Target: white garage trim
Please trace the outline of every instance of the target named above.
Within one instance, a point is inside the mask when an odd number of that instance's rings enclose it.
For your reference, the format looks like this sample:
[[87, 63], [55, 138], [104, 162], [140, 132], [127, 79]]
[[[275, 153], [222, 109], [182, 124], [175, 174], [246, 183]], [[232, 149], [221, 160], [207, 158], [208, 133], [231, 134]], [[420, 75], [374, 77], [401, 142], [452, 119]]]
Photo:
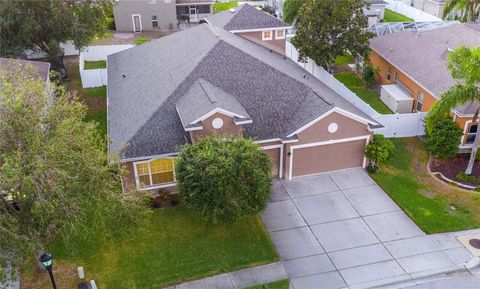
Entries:
[[[293, 168], [293, 164], [294, 150], [297, 149], [313, 147], [317, 146], [328, 145], [337, 143], [341, 143], [354, 141], [361, 140], [365, 140], [367, 145], [370, 138], [370, 135], [363, 135], [365, 136], [361, 136], [348, 138], [332, 140], [320, 142], [303, 144], [299, 145], [290, 146], [290, 154], [289, 171], [289, 175], [288, 180], [292, 180]], [[364, 155], [363, 166], [364, 167], [365, 167], [366, 161], [366, 159]]]
[[283, 144], [278, 144], [276, 145], [272, 145], [268, 146], [260, 147], [261, 150], [265, 150], [274, 149], [280, 148], [280, 156], [279, 173], [279, 178], [282, 178], [283, 174]]

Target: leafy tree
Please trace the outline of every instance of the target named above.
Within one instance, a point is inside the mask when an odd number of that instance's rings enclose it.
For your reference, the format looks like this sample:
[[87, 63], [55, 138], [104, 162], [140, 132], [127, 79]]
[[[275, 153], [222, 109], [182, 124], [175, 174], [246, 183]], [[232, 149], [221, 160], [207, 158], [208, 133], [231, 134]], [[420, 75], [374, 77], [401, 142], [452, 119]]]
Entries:
[[36, 50], [40, 49], [45, 52], [52, 63], [58, 65], [60, 61], [59, 57], [62, 53], [61, 43], [72, 40], [77, 50], [86, 47], [94, 36], [103, 33], [106, 28], [106, 16], [104, 11], [112, 5], [112, 0], [44, 0], [40, 1], [18, 0], [5, 0], [0, 2], [0, 56], [17, 58], [24, 55], [26, 49]]
[[108, 227], [132, 223], [136, 211], [136, 204], [122, 197], [118, 163], [109, 157], [104, 149], [104, 142], [97, 132], [95, 124], [82, 121], [87, 108], [73, 96], [67, 96], [65, 89], [57, 89], [55, 97], [51, 95], [46, 87], [44, 80], [38, 80], [34, 75], [34, 68], [28, 65], [25, 69], [15, 65], [0, 68], [0, 238], [0, 268], [4, 268], [7, 263], [17, 267], [21, 258], [27, 259], [36, 257], [38, 252], [53, 239], [61, 237], [66, 245], [76, 244], [76, 240], [100, 234]]
[[[450, 69], [452, 76], [456, 81], [449, 89], [442, 94], [440, 98], [429, 113], [426, 119], [427, 134], [432, 134], [435, 123], [450, 115], [451, 110], [460, 104], [471, 103], [477, 106], [477, 108], [472, 119], [472, 123], [478, 122], [478, 118], [480, 98], [480, 69], [477, 67], [480, 62], [480, 46], [471, 49], [464, 47], [459, 47], [449, 54], [448, 59], [448, 68]], [[468, 176], [472, 174], [473, 166], [480, 142], [480, 130], [478, 130], [472, 147], [470, 159], [465, 172]]]
[[395, 147], [391, 140], [387, 139], [383, 135], [379, 134], [375, 134], [372, 139], [365, 148], [365, 153], [366, 157], [370, 160], [369, 166], [368, 167], [369, 171], [374, 172], [378, 170], [378, 164], [387, 160], [391, 155], [394, 151]]
[[299, 51], [299, 59], [304, 61], [308, 58], [314, 60], [316, 64], [330, 71], [333, 63], [338, 56], [348, 54], [355, 55], [357, 54], [364, 55], [368, 52], [369, 46], [368, 39], [374, 35], [367, 31], [367, 21], [363, 13], [364, 1], [352, 0], [306, 0], [299, 10], [297, 20], [297, 34], [291, 41]]
[[445, 18], [452, 12], [456, 10], [462, 11], [460, 18], [462, 21], [473, 22], [478, 18], [478, 14], [480, 9], [480, 0], [447, 0], [443, 12], [443, 18]]
[[460, 140], [463, 133], [453, 120], [449, 118], [446, 118], [433, 124], [432, 131], [426, 135], [426, 144], [429, 151], [435, 156], [442, 159], [447, 159], [454, 156], [458, 153], [458, 148], [460, 144]]
[[283, 20], [291, 24], [294, 24], [298, 14], [298, 12], [300, 8], [305, 2], [305, 0], [286, 0], [283, 5]]
[[265, 209], [271, 190], [271, 163], [268, 157], [252, 140], [225, 136], [218, 137], [208, 136], [197, 140], [193, 144], [184, 146], [176, 160], [176, 174], [180, 192], [186, 204], [201, 211], [207, 218], [214, 222], [221, 220], [234, 220], [246, 215], [257, 214]]

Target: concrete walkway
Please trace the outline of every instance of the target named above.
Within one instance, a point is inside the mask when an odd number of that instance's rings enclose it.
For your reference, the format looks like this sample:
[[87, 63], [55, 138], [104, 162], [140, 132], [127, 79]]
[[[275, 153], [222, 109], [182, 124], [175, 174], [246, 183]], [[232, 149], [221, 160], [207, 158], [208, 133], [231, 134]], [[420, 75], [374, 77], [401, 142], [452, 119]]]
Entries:
[[263, 216], [263, 221], [275, 244], [288, 277], [292, 280], [291, 289], [368, 288], [410, 280], [435, 273], [451, 270], [461, 270], [464, 263], [473, 257], [456, 238], [459, 235], [472, 234], [480, 230], [426, 236], [416, 225], [362, 169], [351, 169], [296, 179], [288, 182], [276, 181], [271, 201]]

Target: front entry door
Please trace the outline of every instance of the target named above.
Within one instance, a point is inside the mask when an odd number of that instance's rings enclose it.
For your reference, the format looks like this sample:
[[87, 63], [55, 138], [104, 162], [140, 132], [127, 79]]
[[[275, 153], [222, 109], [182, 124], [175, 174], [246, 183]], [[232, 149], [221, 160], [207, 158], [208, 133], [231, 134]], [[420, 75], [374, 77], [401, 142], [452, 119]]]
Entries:
[[196, 22], [198, 21], [197, 14], [196, 6], [191, 6], [189, 7], [190, 21], [192, 22]]
[[133, 15], [133, 20], [134, 32], [141, 32], [142, 28], [141, 27], [140, 15]]

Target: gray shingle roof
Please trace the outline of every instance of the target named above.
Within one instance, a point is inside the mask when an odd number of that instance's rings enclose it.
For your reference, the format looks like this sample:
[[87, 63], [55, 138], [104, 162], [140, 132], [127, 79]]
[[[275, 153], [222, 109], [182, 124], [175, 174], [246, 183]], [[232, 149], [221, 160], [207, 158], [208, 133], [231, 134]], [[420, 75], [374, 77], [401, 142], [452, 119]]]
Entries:
[[180, 146], [189, 141], [189, 136], [185, 131], [177, 111], [177, 104], [199, 79], [204, 79], [227, 94], [234, 96], [253, 120], [252, 124], [245, 127], [244, 135], [259, 140], [284, 137], [331, 109], [334, 105], [375, 122], [354, 106], [312, 76], [292, 61], [225, 30], [202, 24], [197, 27], [182, 31], [131, 49], [108, 56], [108, 132], [111, 139], [110, 150], [119, 152], [125, 146], [124, 159], [145, 157], [176, 152]]
[[35, 74], [41, 79], [46, 81], [49, 79], [50, 63], [46, 62], [35, 61], [18, 59], [0, 58], [0, 69], [11, 67], [16, 65], [20, 65], [23, 68], [28, 65], [32, 66], [35, 70]]
[[196, 124], [201, 117], [217, 109], [222, 109], [232, 113], [240, 118], [249, 119], [250, 117], [245, 109], [233, 95], [215, 86], [208, 81], [202, 78], [199, 78], [176, 103], [176, 108], [184, 128], [186, 128]]
[[225, 29], [229, 31], [240, 30], [271, 28], [289, 27], [290, 25], [271, 15], [265, 12], [260, 10], [253, 6], [248, 4], [243, 4], [243, 5], [236, 7], [234, 12], [227, 10], [208, 17], [207, 19], [211, 24]]

